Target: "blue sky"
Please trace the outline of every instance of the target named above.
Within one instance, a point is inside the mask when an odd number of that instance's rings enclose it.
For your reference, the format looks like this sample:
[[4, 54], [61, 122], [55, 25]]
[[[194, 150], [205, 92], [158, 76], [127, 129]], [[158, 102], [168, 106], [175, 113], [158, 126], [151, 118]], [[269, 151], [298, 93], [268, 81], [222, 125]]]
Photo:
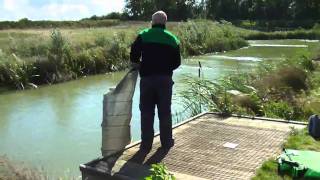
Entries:
[[119, 12], [123, 10], [124, 6], [124, 0], [0, 0], [0, 21], [9, 20], [18, 20], [25, 17], [32, 20], [76, 20], [80, 19], [94, 15], [104, 15], [114, 11]]

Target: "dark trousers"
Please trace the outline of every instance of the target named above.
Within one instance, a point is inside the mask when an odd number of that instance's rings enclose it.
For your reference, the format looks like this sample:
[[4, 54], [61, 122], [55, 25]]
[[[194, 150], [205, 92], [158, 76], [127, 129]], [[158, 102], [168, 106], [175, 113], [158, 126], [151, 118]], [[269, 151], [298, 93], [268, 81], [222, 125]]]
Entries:
[[154, 127], [153, 129], [155, 110], [155, 106], [157, 106], [160, 128], [160, 135], [161, 145], [164, 147], [171, 146], [173, 142], [172, 135], [172, 128], [171, 105], [172, 93], [173, 81], [171, 76], [149, 76], [147, 77], [142, 77], [140, 83], [140, 100], [141, 122], [141, 144], [142, 148], [150, 149], [152, 146], [154, 134]]

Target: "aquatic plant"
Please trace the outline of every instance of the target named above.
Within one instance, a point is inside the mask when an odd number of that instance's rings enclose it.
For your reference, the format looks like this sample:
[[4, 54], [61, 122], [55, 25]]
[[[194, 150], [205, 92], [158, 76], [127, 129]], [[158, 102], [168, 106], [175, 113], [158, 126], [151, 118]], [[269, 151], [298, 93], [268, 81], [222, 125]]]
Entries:
[[231, 101], [231, 96], [227, 92], [227, 88], [220, 83], [198, 78], [188, 77], [184, 80], [187, 88], [179, 93], [182, 98], [182, 102], [184, 103], [185, 108], [189, 109], [192, 116], [200, 113], [205, 110], [216, 111], [226, 115], [230, 114], [233, 110], [233, 105]]

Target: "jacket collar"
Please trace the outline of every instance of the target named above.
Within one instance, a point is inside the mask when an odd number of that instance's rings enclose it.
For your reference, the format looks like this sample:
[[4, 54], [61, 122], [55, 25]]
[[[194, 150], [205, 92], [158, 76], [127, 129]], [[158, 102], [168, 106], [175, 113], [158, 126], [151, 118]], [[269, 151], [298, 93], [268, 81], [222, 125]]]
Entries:
[[166, 29], [166, 25], [158, 24], [154, 24], [156, 25], [152, 25], [152, 28], [157, 28]]

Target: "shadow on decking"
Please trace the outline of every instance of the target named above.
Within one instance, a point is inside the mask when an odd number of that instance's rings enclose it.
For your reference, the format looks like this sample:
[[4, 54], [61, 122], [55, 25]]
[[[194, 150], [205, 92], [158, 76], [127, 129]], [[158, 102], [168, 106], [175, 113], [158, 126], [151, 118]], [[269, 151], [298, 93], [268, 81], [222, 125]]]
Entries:
[[[158, 148], [151, 156], [147, 158], [148, 153], [142, 151], [138, 151], [134, 154], [133, 154], [131, 158], [127, 160], [125, 164], [124, 163], [119, 171], [113, 175], [119, 175], [124, 174], [128, 175], [134, 173], [135, 173], [135, 171], [131, 172], [129, 171], [132, 171], [132, 163], [146, 167], [150, 168], [151, 165], [154, 164], [160, 163], [165, 158], [169, 151], [161, 148]], [[143, 171], [143, 177], [150, 175], [150, 172], [148, 171]], [[114, 165], [113, 163], [113, 165], [112, 168]]]
[[[249, 179], [255, 174], [255, 170], [266, 160], [280, 153], [281, 147], [292, 128], [303, 128], [306, 126], [302, 123], [264, 118], [241, 117], [235, 116], [223, 118], [213, 113], [206, 113], [190, 119], [174, 127], [173, 131], [176, 141], [175, 145], [171, 150], [166, 152], [159, 148], [160, 144], [159, 137], [155, 136], [152, 152], [146, 154], [139, 151], [139, 143], [134, 144], [129, 146], [122, 152], [112, 156], [96, 160], [80, 166], [83, 179], [91, 180], [110, 179], [140, 179], [149, 174], [150, 164], [161, 162], [165, 163], [169, 170], [179, 179]], [[237, 144], [236, 148], [228, 148], [224, 146], [227, 143]]]

